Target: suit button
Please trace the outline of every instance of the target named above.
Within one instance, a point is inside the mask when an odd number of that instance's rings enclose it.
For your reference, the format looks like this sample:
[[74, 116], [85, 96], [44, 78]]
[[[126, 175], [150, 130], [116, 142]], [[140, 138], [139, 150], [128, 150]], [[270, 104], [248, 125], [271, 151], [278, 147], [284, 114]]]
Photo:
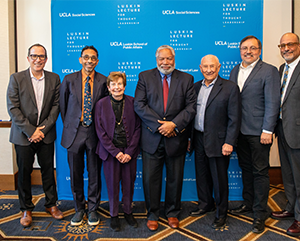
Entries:
[[127, 129], [127, 126], [125, 126], [125, 129]]
[[163, 116], [163, 120], [166, 120], [165, 116], [164, 118]]

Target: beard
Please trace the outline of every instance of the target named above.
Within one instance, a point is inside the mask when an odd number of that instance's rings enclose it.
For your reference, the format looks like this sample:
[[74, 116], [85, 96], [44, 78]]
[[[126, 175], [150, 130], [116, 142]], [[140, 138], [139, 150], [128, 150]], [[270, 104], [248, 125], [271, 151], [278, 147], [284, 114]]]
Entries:
[[167, 75], [173, 72], [175, 68], [175, 63], [174, 66], [170, 65], [168, 65], [169, 69], [163, 69], [161, 66], [157, 65], [158, 70], [162, 73], [166, 75]]

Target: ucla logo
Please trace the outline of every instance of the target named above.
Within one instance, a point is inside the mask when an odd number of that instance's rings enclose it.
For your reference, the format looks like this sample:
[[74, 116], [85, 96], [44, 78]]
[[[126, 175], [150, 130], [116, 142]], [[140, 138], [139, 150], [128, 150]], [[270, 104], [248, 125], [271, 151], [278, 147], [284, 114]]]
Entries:
[[62, 17], [71, 17], [71, 14], [69, 13], [63, 12], [65, 13], [59, 13], [59, 16]]
[[227, 42], [226, 41], [222, 42], [224, 41], [215, 41], [215, 45], [227, 45]]
[[170, 15], [175, 14], [174, 10], [163, 10], [162, 13], [164, 15]]
[[122, 42], [110, 42], [110, 46], [122, 46]]
[[62, 73], [71, 73], [76, 72], [72, 69], [62, 69]]

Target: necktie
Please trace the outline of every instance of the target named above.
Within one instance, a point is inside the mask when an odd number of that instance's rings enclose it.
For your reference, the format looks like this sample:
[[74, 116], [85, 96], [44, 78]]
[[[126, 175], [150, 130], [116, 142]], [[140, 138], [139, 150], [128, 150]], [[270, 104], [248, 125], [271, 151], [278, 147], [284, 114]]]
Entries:
[[284, 88], [285, 90], [288, 74], [289, 67], [290, 66], [286, 65], [284, 73], [283, 81], [281, 87], [281, 98], [280, 113], [280, 118], [282, 118], [282, 108], [283, 98]]
[[166, 111], [168, 96], [169, 88], [167, 80], [167, 75], [165, 75], [163, 81], [163, 94], [164, 108], [164, 112]]
[[83, 119], [83, 123], [88, 126], [92, 123], [91, 106], [92, 106], [91, 89], [90, 82], [89, 84], [90, 77], [88, 76], [86, 80], [85, 86], [84, 89], [84, 106]]

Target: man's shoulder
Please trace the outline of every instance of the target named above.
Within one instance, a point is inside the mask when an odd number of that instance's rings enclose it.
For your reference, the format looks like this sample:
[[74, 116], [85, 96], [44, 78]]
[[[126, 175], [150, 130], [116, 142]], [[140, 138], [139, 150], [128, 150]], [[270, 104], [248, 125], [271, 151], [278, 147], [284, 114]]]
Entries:
[[261, 69], [264, 70], [271, 70], [269, 71], [273, 70], [272, 71], [276, 70], [277, 72], [277, 68], [273, 65], [263, 61], [259, 61], [257, 64], [257, 65], [261, 65]]
[[46, 76], [50, 76], [52, 78], [59, 78], [59, 75], [55, 73], [50, 71], [44, 70], [44, 72]]
[[192, 78], [194, 77], [190, 74], [177, 69], [174, 69], [173, 74], [175, 74], [179, 76], [181, 76], [187, 78]]
[[154, 68], [152, 69], [151, 69], [140, 72], [140, 75], [148, 75], [155, 74], [159, 72], [157, 69], [158, 68]]
[[104, 75], [96, 71], [95, 72], [95, 78], [104, 79], [105, 79], [106, 82], [107, 77]]
[[65, 75], [64, 79], [75, 79], [80, 75], [80, 71], [78, 71]]
[[29, 74], [29, 69], [25, 69], [27, 70], [20, 71], [12, 74], [11, 76], [16, 77], [14, 78], [18, 79], [22, 77], [26, 76], [26, 74]]

